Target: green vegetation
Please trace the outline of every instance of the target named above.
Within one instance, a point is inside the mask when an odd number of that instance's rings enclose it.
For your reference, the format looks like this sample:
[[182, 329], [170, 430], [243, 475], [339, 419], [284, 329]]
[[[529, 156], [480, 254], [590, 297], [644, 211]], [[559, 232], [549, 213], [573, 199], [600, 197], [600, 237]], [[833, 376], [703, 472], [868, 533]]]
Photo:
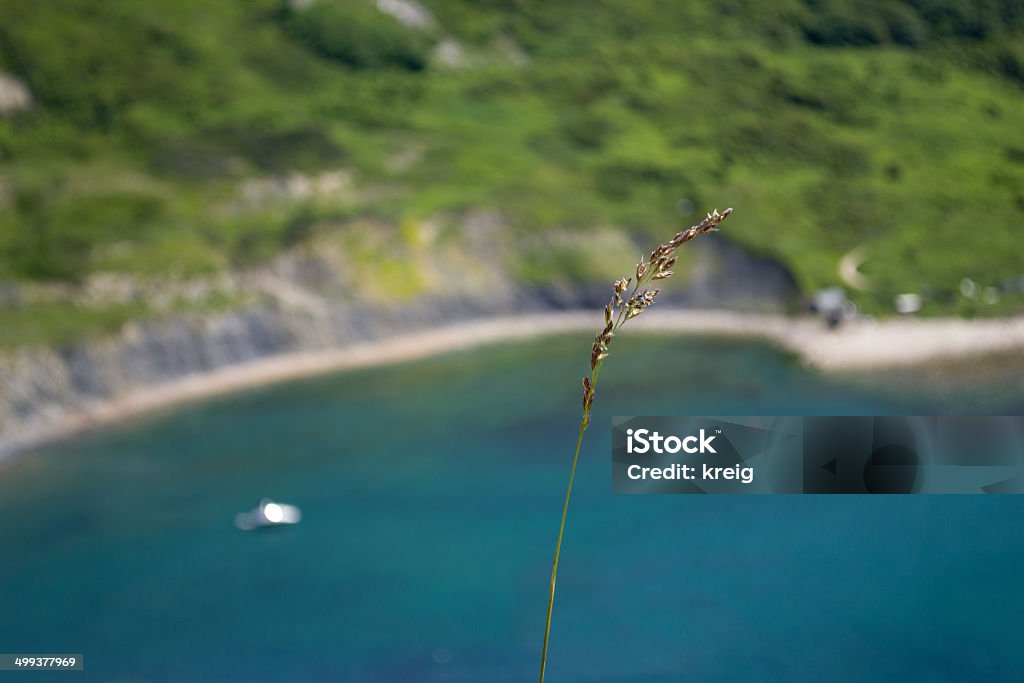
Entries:
[[[0, 6], [0, 69], [26, 82], [37, 104], [30, 110], [0, 117], [0, 281], [73, 281], [102, 270], [151, 275], [205, 273], [266, 258], [346, 220], [367, 216], [399, 222], [483, 206], [499, 208], [525, 245], [552, 228], [609, 225], [650, 236], [695, 218], [677, 207], [735, 206], [741, 213], [727, 237], [786, 263], [806, 290], [838, 283], [836, 262], [853, 247], [865, 248], [863, 271], [877, 286], [856, 298], [868, 311], [888, 311], [895, 292], [927, 292], [926, 313], [1003, 313], [1024, 307], [1020, 294], [968, 311], [955, 291], [963, 277], [994, 287], [1023, 274], [1019, 235], [1024, 212], [1024, 8], [1015, 0], [806, 0], [690, 2], [579, 0], [421, 0], [437, 21], [424, 28], [409, 28], [375, 9], [370, 0], [320, 0], [301, 10], [285, 0], [104, 0], [5, 0]], [[246, 181], [302, 172], [310, 176], [341, 168], [354, 170], [358, 188], [388, 187], [384, 199], [369, 193], [338, 205], [305, 196], [250, 206], [238, 201]], [[467, 68], [453, 68], [431, 55], [446, 38], [461, 45]], [[532, 281], [545, 269], [527, 252], [511, 270]], [[393, 162], [409, 150], [420, 151], [408, 164]], [[0, 327], [15, 315], [0, 307]]]
[[120, 305], [90, 308], [64, 303], [45, 303], [22, 308], [13, 308], [3, 312], [3, 324], [0, 328], [0, 349], [36, 344], [41, 339], [56, 345], [66, 344], [86, 338], [100, 336], [118, 331], [125, 323], [146, 313], [141, 306]]

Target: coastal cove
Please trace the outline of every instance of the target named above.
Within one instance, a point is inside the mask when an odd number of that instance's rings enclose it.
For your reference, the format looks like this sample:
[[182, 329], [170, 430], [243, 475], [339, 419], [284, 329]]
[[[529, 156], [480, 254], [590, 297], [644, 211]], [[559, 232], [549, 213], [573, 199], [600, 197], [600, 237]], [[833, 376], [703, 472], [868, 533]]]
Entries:
[[[0, 463], [29, 448], [91, 428], [175, 405], [271, 384], [334, 372], [418, 360], [437, 354], [552, 335], [583, 334], [599, 328], [599, 315], [589, 312], [570, 311], [485, 318], [355, 343], [345, 347], [281, 353], [141, 386], [117, 386], [106, 396], [59, 403], [21, 423], [8, 424], [0, 434]], [[806, 367], [833, 373], [852, 374], [916, 366], [927, 362], [964, 360], [991, 354], [1006, 354], [1016, 360], [1024, 359], [1024, 317], [968, 321], [956, 319], [889, 320], [880, 322], [854, 321], [837, 330], [826, 329], [818, 319], [725, 311], [668, 309], [636, 321], [630, 335], [748, 339], [767, 343], [797, 356]], [[15, 390], [16, 368], [8, 367], [5, 378]], [[10, 400], [7, 386], [0, 396]]]
[[[579, 378], [592, 332], [589, 328], [422, 358], [313, 376], [157, 410], [33, 449], [0, 474], [0, 546], [17, 549], [1, 568], [6, 599], [0, 629], [12, 651], [66, 644], [85, 656], [84, 680], [213, 681], [236, 680], [523, 681], [535, 674], [555, 529], [579, 418]], [[619, 496], [609, 490], [610, 419], [622, 414], [932, 414], [1021, 410], [1020, 378], [1000, 396], [985, 384], [942, 394], [910, 382], [912, 398], [849, 386], [850, 374], [810, 371], [792, 354], [746, 338], [623, 333], [606, 368], [582, 451], [564, 552], [550, 676], [567, 682], [679, 681], [680, 674], [714, 681], [725, 666], [740, 678], [797, 681], [841, 680], [852, 670], [859, 681], [930, 680], [952, 683], [983, 670], [992, 680], [1011, 680], [1019, 665], [1019, 616], [1024, 597], [1017, 575], [1024, 551], [1017, 525], [1024, 508], [1022, 496]], [[302, 508], [301, 525], [248, 533], [234, 528], [234, 516], [266, 497]], [[750, 625], [760, 636], [738, 649], [736, 624]], [[831, 648], [819, 648], [823, 631], [842, 634]]]

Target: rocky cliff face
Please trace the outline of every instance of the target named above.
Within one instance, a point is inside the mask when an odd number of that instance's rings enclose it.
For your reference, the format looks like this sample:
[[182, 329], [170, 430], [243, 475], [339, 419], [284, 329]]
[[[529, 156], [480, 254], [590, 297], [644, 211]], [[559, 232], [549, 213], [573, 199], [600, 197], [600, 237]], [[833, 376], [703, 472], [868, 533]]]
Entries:
[[[0, 357], [0, 455], [31, 433], [37, 434], [73, 415], [80, 415], [102, 402], [182, 378], [285, 353], [337, 348], [460, 321], [507, 314], [586, 308], [595, 310], [605, 304], [609, 293], [607, 281], [584, 286], [520, 286], [501, 276], [482, 287], [459, 280], [434, 292], [397, 303], [379, 303], [346, 297], [336, 265], [307, 255], [282, 257], [264, 272], [254, 275], [250, 281], [261, 288], [259, 301], [244, 308], [213, 315], [186, 315], [160, 321], [128, 324], [117, 337], [56, 349], [21, 349]], [[720, 239], [694, 244], [688, 255], [694, 263], [687, 280], [674, 280], [659, 301], [662, 305], [778, 310], [794, 299], [797, 290], [787, 272], [772, 262], [751, 257]]]

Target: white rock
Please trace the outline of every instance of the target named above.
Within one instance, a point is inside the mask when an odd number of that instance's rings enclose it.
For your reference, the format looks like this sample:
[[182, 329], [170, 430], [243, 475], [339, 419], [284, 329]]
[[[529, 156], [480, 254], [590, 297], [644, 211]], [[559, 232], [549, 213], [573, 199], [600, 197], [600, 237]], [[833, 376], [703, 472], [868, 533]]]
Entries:
[[922, 300], [921, 296], [915, 293], [904, 293], [896, 296], [894, 300], [894, 307], [897, 312], [901, 314], [910, 314], [918, 312], [922, 306]]
[[434, 18], [423, 6], [411, 0], [376, 0], [376, 6], [382, 12], [392, 16], [405, 26], [412, 28], [423, 29], [431, 27], [434, 23]]
[[0, 72], [0, 114], [6, 114], [31, 108], [33, 100], [30, 92], [27, 87], [19, 80], [7, 74]]

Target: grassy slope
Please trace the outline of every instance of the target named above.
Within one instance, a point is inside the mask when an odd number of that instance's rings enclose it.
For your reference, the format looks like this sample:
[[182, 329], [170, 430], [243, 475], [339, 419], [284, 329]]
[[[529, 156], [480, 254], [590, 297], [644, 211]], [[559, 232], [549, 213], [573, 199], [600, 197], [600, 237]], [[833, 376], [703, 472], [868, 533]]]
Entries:
[[[356, 1], [321, 0], [302, 15], [278, 1], [7, 0], [0, 5], [0, 68], [25, 78], [39, 104], [34, 110], [0, 122], [0, 281], [75, 279], [99, 271], [153, 274], [206, 272], [262, 259], [356, 215], [383, 216], [397, 223], [480, 205], [500, 207], [523, 236], [558, 226], [614, 225], [660, 235], [679, 224], [679, 200], [688, 199], [697, 210], [730, 204], [743, 211], [728, 233], [741, 244], [786, 262], [807, 290], [837, 282], [836, 260], [855, 246], [864, 246], [875, 291], [857, 296], [866, 309], [884, 312], [897, 291], [926, 291], [929, 312], [1007, 312], [1024, 307], [1021, 295], [1004, 296], [996, 307], [965, 303], [955, 292], [963, 276], [994, 286], [1024, 274], [1020, 250], [1024, 189], [1024, 14], [1013, 1], [919, 0], [857, 4], [843, 0], [678, 2], [670, 12], [657, 0], [583, 2], [424, 0], [441, 28], [412, 32]], [[361, 184], [391, 187], [388, 199], [347, 206], [296, 201], [249, 213], [229, 209], [246, 177], [355, 168]], [[63, 318], [58, 338], [37, 323], [12, 339], [55, 341], [123, 318], [108, 311]], [[445, 35], [457, 38], [478, 66], [455, 72], [428, 62], [429, 48]], [[423, 151], [417, 163], [396, 171], [388, 160], [410, 147]], [[528, 66], [516, 67], [501, 59], [511, 43], [530, 55]], [[0, 323], [11, 329], [33, 315], [0, 309]]]

